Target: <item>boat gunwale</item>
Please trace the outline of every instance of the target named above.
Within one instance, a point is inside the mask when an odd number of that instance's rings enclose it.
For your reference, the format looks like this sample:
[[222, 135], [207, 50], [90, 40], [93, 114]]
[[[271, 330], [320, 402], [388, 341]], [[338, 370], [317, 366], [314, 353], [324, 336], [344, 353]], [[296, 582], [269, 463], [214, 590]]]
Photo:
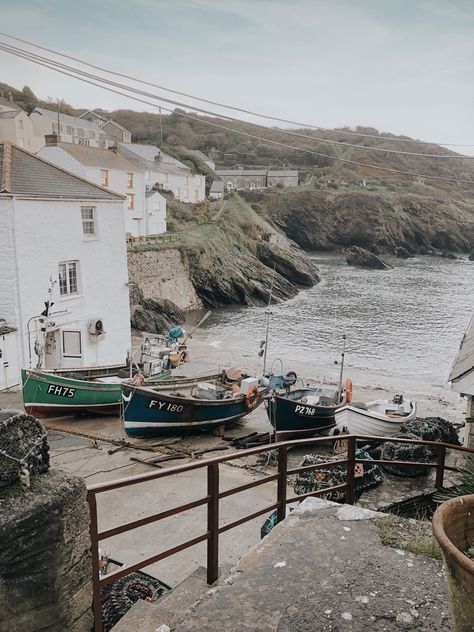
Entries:
[[22, 369], [27, 377], [25, 382], [22, 381], [22, 388], [25, 389], [29, 381], [52, 382], [55, 380], [62, 380], [69, 383], [73, 383], [73, 387], [79, 390], [84, 390], [120, 391], [122, 382], [113, 383], [101, 382], [97, 382], [92, 379], [90, 380], [82, 380], [44, 372], [36, 369]]
[[[146, 398], [151, 399], [163, 399], [166, 401], [177, 402], [194, 406], [212, 406], [221, 407], [232, 404], [244, 402], [246, 397], [242, 392], [238, 397], [234, 397], [219, 399], [201, 399], [188, 396], [182, 396], [165, 393], [161, 390], [136, 385], [129, 383], [122, 383], [122, 391], [129, 388], [132, 392], [132, 398], [137, 393]], [[265, 391], [267, 387], [259, 387], [259, 399], [263, 401]]]

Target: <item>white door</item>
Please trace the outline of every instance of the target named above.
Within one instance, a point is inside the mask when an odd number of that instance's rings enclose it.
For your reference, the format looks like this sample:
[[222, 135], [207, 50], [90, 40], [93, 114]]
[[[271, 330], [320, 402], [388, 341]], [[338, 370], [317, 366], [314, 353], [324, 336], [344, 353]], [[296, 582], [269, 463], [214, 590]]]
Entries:
[[0, 337], [0, 391], [10, 388], [19, 384], [20, 382], [20, 374], [18, 356], [17, 332], [12, 332], [1, 336]]
[[45, 341], [44, 358], [44, 364], [45, 368], [61, 368], [61, 350], [60, 329], [47, 332]]

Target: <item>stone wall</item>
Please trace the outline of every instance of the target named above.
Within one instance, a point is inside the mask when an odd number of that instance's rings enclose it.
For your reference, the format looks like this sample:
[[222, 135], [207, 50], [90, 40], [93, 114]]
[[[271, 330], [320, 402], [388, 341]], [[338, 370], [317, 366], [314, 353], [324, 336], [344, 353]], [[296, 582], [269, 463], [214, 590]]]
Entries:
[[54, 470], [48, 474], [33, 478], [31, 491], [12, 488], [0, 490], [0, 632], [90, 632], [92, 625], [92, 581], [89, 532], [89, 515], [84, 481]]
[[153, 250], [128, 253], [129, 281], [137, 284], [143, 293], [144, 298], [157, 298], [170, 300], [182, 310], [189, 311], [202, 308], [202, 303], [196, 292], [190, 279], [188, 271], [182, 260], [181, 253], [176, 249], [169, 249], [165, 250]]

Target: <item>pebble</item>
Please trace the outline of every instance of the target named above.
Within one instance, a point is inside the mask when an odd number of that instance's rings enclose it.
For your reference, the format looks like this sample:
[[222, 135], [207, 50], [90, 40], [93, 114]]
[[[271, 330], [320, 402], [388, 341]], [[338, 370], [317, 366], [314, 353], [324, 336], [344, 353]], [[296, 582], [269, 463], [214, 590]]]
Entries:
[[365, 604], [369, 603], [369, 598], [366, 596], [357, 596], [354, 600], [360, 603]]
[[285, 567], [286, 565], [286, 561], [280, 561], [282, 562], [277, 562], [274, 564], [274, 568], [278, 568]]
[[297, 607], [293, 606], [289, 606], [286, 610], [287, 614], [292, 616], [293, 615], [297, 614], [299, 611], [299, 609]]
[[396, 620], [398, 623], [409, 624], [413, 623], [413, 619], [412, 615], [406, 612], [402, 612], [398, 614], [397, 615]]
[[347, 621], [352, 621], [352, 614], [348, 612], [345, 612], [341, 614], [341, 618]]

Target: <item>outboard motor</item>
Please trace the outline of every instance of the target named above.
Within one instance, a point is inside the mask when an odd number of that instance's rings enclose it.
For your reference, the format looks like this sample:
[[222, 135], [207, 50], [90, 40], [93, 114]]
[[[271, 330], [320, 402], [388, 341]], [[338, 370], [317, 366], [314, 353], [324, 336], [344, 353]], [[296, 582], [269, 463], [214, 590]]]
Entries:
[[402, 394], [396, 394], [393, 399], [393, 403], [399, 405], [403, 404], [404, 399]]

